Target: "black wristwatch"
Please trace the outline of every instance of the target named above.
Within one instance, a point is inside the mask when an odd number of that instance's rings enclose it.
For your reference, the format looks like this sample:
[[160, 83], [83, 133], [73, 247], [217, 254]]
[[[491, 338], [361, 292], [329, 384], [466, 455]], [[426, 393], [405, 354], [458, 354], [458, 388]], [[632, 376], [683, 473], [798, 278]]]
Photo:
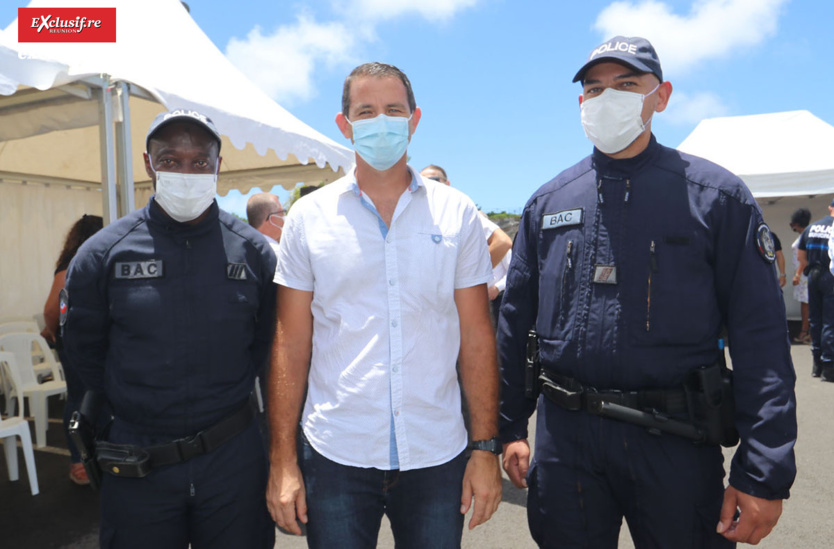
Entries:
[[470, 443], [469, 448], [475, 450], [482, 450], [491, 452], [499, 456], [502, 452], [502, 445], [496, 436], [494, 438], [487, 440], [482, 440], [474, 441]]

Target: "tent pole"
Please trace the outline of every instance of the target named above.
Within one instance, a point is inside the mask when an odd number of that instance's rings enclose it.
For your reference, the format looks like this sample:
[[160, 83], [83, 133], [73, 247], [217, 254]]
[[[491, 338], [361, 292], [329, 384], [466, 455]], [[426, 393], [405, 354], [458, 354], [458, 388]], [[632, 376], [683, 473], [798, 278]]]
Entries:
[[116, 179], [116, 172], [114, 164], [115, 152], [115, 142], [113, 128], [113, 119], [112, 98], [109, 83], [109, 78], [105, 77], [101, 83], [101, 100], [99, 104], [101, 166], [102, 182], [102, 203], [103, 219], [106, 226], [118, 219]]
[[115, 124], [116, 132], [116, 156], [120, 194], [119, 199], [119, 216], [127, 215], [135, 209], [135, 201], [132, 160], [131, 120], [129, 100], [130, 94], [128, 85], [124, 82], [119, 82], [114, 90], [118, 101], [118, 116]]

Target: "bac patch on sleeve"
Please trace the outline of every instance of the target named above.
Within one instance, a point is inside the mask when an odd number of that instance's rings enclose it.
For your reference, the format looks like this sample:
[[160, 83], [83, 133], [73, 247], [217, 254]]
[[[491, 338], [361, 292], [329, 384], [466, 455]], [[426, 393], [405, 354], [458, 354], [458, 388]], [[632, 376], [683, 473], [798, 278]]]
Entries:
[[152, 260], [129, 262], [115, 262], [115, 279], [142, 279], [159, 278], [163, 277], [163, 261], [160, 259], [152, 259]]
[[760, 254], [767, 262], [772, 264], [776, 259], [774, 242], [769, 228], [766, 224], [762, 223], [758, 227], [756, 233], [757, 243], [757, 247]]
[[227, 278], [233, 280], [247, 280], [247, 272], [245, 263], [227, 263], [226, 271], [227, 273]]
[[542, 218], [541, 230], [552, 229], [567, 226], [582, 225], [584, 213], [584, 208], [575, 208], [577, 209], [566, 210], [555, 213], [548, 214], [544, 214]]

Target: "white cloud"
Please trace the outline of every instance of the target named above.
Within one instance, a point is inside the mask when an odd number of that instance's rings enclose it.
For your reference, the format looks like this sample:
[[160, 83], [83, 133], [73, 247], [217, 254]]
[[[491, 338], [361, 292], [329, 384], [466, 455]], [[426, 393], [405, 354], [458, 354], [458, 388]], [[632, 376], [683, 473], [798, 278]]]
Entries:
[[316, 95], [315, 77], [317, 70], [351, 68], [358, 63], [362, 46], [376, 39], [375, 28], [380, 22], [406, 15], [416, 15], [430, 21], [446, 21], [462, 10], [475, 6], [480, 0], [347, 0], [339, 3], [334, 9], [338, 11], [337, 19], [329, 22], [317, 22], [313, 16], [306, 14], [299, 15], [294, 23], [280, 26], [274, 31], [265, 33], [260, 26], [255, 26], [244, 39], [231, 38], [224, 52], [231, 62], [275, 100], [285, 105], [306, 101]]
[[698, 123], [703, 119], [728, 115], [729, 110], [717, 94], [710, 92], [700, 92], [689, 94], [683, 92], [673, 91], [667, 108], [663, 115], [664, 121], [673, 124], [690, 126]]
[[416, 14], [428, 20], [434, 21], [449, 19], [461, 10], [475, 6], [479, 0], [353, 0], [347, 3], [346, 12], [361, 20], [375, 19], [379, 20], [392, 18], [407, 14]]
[[245, 39], [232, 38], [226, 48], [226, 57], [270, 96], [282, 103], [288, 104], [309, 99], [315, 95], [314, 75], [319, 66], [331, 67], [352, 63], [358, 36], [342, 22], [319, 23], [309, 16], [301, 15], [294, 24], [282, 26], [272, 33], [266, 35], [258, 25], [251, 30]]
[[778, 21], [782, 8], [789, 0], [698, 0], [693, 2], [690, 12], [685, 15], [675, 14], [667, 3], [655, 0], [646, 0], [639, 2], [625, 0], [614, 2], [602, 11], [593, 26], [606, 39], [616, 35], [633, 36], [642, 36], [650, 40], [657, 50], [665, 73], [681, 73], [704, 61], [729, 56], [739, 50], [758, 45], [776, 33]]

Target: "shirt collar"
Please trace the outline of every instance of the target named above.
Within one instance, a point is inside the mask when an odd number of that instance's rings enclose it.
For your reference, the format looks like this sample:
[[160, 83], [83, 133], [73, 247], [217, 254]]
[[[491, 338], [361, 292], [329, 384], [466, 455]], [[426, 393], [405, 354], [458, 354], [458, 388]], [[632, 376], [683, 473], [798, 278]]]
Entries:
[[[355, 175], [355, 166], [345, 177], [345, 187], [342, 192], [350, 191], [359, 198], [362, 194], [362, 192], [358, 185]], [[424, 183], [422, 177], [410, 165], [406, 165], [411, 175], [411, 181], [408, 187], [408, 190], [413, 193], [419, 189]]]

